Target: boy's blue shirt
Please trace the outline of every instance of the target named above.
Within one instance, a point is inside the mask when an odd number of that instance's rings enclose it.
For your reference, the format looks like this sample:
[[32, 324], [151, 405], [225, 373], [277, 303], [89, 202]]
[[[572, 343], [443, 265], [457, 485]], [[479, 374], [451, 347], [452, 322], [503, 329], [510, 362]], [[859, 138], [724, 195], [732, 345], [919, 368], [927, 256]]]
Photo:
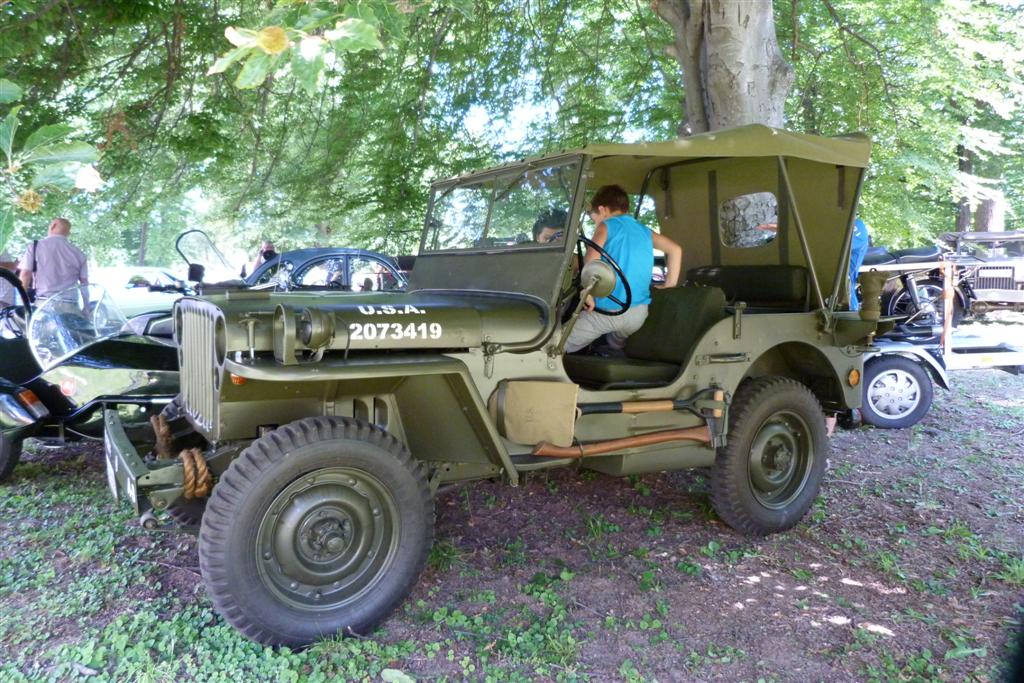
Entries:
[[[632, 297], [631, 307], [651, 303], [650, 286], [654, 262], [652, 232], [629, 215], [619, 215], [604, 220], [608, 236], [603, 247], [622, 269], [630, 286]], [[616, 310], [621, 307], [606, 296], [595, 300], [597, 307], [608, 310]], [[625, 301], [625, 288], [621, 282], [617, 282], [612, 294], [621, 301]]]

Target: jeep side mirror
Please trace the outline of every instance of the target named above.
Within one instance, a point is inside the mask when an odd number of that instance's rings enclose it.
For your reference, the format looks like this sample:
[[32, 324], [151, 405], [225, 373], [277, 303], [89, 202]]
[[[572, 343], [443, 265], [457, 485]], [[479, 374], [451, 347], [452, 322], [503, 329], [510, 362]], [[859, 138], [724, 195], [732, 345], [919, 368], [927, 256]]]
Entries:
[[610, 265], [600, 260], [594, 260], [587, 263], [583, 268], [581, 274], [581, 283], [584, 288], [590, 287], [589, 294], [596, 298], [606, 297], [614, 290], [617, 279], [614, 271]]
[[205, 268], [203, 265], [196, 263], [189, 263], [187, 278], [190, 282], [202, 282], [205, 274]]
[[581, 288], [579, 301], [569, 320], [564, 325], [561, 338], [557, 346], [549, 346], [548, 353], [552, 356], [560, 356], [564, 354], [564, 350], [570, 334], [578, 319], [580, 314], [584, 307], [588, 295], [597, 298], [608, 296], [614, 290], [617, 280], [615, 272], [609, 264], [600, 260], [595, 260], [585, 264], [581, 272]]

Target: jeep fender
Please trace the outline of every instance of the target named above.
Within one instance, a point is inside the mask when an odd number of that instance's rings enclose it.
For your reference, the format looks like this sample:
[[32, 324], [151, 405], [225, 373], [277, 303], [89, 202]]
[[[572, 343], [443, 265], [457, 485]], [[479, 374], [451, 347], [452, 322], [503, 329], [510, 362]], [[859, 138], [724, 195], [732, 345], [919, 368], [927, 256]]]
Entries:
[[948, 391], [950, 387], [947, 371], [943, 363], [938, 360], [924, 347], [908, 342], [903, 342], [883, 340], [877, 340], [870, 351], [864, 354], [865, 364], [868, 360], [878, 357], [889, 355], [898, 355], [906, 357], [924, 366], [937, 384]]
[[406, 444], [413, 456], [434, 467], [442, 481], [504, 475], [516, 486], [519, 477], [466, 367], [461, 361], [445, 356], [362, 359], [326, 359], [314, 364], [293, 365], [263, 364], [254, 366], [228, 360], [224, 369], [233, 379], [221, 383], [219, 439], [253, 438], [259, 426], [269, 423], [280, 425], [315, 414], [349, 416], [383, 427]]

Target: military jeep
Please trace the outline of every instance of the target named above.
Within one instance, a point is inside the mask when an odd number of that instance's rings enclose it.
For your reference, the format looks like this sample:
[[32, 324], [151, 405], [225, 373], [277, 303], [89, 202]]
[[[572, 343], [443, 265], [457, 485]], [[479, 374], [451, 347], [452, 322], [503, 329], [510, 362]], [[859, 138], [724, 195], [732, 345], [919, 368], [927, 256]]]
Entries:
[[[199, 560], [207, 591], [225, 620], [260, 643], [301, 645], [331, 634], [367, 632], [408, 595], [424, 566], [434, 535], [434, 492], [454, 482], [497, 477], [515, 487], [528, 472], [571, 465], [615, 475], [711, 467], [713, 506], [723, 521], [743, 533], [761, 535], [791, 528], [804, 516], [818, 492], [828, 456], [825, 417], [860, 405], [862, 355], [877, 326], [870, 316], [849, 311], [848, 266], [852, 225], [871, 144], [863, 137], [824, 138], [752, 126], [660, 143], [593, 145], [434, 183], [417, 259], [407, 291], [346, 294], [233, 291], [181, 300], [173, 311], [183, 394], [148, 440], [130, 440], [113, 405], [106, 412], [106, 450], [112, 491], [130, 500], [147, 524], [159, 524], [154, 512], [171, 511], [177, 519], [199, 522]], [[564, 344], [588, 294], [609, 294], [619, 266], [606, 256], [581, 268], [582, 217], [590, 191], [613, 182], [631, 194], [643, 220], [684, 246], [685, 285], [654, 290], [645, 326], [629, 338], [623, 355], [564, 354]], [[534, 241], [531, 229], [538, 215], [562, 208], [565, 223], [550, 242]], [[629, 308], [629, 294], [605, 314]]]

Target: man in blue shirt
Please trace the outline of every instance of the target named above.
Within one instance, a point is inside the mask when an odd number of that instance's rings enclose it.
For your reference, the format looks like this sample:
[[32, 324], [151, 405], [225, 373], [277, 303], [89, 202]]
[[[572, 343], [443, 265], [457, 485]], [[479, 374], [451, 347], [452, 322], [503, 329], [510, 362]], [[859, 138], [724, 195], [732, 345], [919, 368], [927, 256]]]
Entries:
[[[678, 283], [682, 261], [682, 248], [670, 238], [652, 231], [629, 215], [629, 196], [619, 185], [607, 185], [598, 189], [592, 199], [588, 213], [596, 225], [592, 240], [604, 249], [621, 268], [629, 284], [632, 296], [630, 308], [621, 315], [607, 316], [594, 311], [595, 306], [607, 310], [617, 310], [620, 306], [607, 298], [594, 299], [588, 296], [585, 307], [570, 334], [566, 344], [566, 352], [578, 351], [603, 335], [608, 334], [608, 343], [615, 348], [623, 348], [626, 338], [642, 326], [647, 316], [654, 259], [653, 249], [657, 248], [665, 254], [667, 269], [664, 287], [675, 287]], [[611, 295], [621, 301], [625, 301], [625, 286], [618, 281]], [[587, 262], [601, 257], [595, 249], [589, 247], [583, 261]]]
[[855, 311], [860, 310], [860, 303], [856, 291], [859, 272], [870, 244], [869, 232], [865, 223], [859, 217], [855, 219], [851, 246], [849, 270], [850, 286], [850, 310]]

